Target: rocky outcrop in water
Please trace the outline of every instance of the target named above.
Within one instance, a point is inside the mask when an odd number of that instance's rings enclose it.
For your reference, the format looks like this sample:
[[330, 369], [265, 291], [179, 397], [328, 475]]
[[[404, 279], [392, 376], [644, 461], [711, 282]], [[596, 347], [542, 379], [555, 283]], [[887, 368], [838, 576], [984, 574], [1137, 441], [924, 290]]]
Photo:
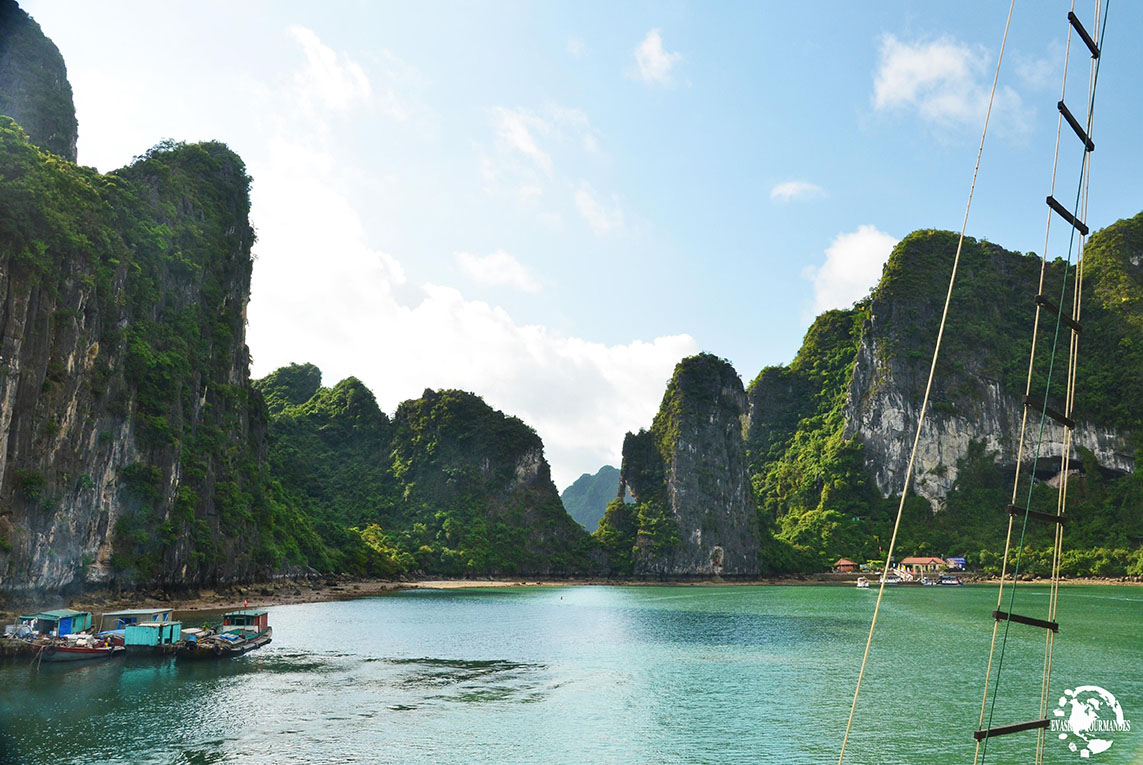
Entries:
[[628, 490], [636, 503], [608, 511], [629, 513], [634, 520], [633, 572], [638, 575], [681, 576], [701, 575], [747, 576], [758, 574], [760, 541], [757, 512], [752, 500], [742, 429], [747, 404], [741, 381], [729, 363], [708, 353], [681, 360], [676, 369], [651, 428], [625, 437], [620, 485]]
[[245, 325], [254, 235], [248, 220], [250, 179], [240, 158], [220, 143], [184, 144], [164, 142], [127, 167], [106, 176], [75, 165], [75, 117], [62, 59], [34, 22], [8, 1], [0, 2], [0, 111], [11, 116], [0, 117], [0, 324], [0, 592], [16, 595], [100, 586], [187, 586], [243, 580], [304, 565], [305, 528], [270, 486], [265, 453], [266, 407], [249, 386]]

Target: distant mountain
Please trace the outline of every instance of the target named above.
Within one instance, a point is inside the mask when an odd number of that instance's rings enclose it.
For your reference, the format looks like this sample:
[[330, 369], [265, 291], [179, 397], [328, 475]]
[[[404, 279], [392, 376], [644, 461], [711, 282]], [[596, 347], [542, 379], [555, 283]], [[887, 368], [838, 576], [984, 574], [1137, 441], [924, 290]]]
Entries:
[[[616, 498], [619, 485], [620, 471], [613, 466], [605, 465], [593, 475], [585, 473], [561, 493], [561, 499], [568, 514], [590, 532], [595, 530], [609, 503]], [[629, 503], [633, 501], [628, 493], [624, 500]]]

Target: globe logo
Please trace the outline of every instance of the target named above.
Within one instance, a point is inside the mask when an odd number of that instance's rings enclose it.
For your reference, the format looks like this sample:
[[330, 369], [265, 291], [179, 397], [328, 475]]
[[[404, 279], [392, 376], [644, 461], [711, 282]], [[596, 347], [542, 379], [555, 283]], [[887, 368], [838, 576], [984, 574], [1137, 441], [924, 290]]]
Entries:
[[1130, 731], [1130, 722], [1125, 720], [1121, 706], [1113, 694], [1098, 686], [1086, 685], [1066, 690], [1059, 699], [1058, 708], [1052, 711], [1057, 719], [1052, 722], [1051, 730], [1058, 731], [1058, 739], [1068, 742], [1069, 751], [1078, 752], [1083, 759], [1104, 752], [1113, 745], [1111, 734]]

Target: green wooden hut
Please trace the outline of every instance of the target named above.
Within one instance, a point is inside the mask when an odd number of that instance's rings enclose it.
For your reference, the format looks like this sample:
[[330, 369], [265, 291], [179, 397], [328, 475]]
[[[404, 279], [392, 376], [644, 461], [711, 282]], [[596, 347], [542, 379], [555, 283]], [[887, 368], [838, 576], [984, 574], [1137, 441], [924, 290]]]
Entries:
[[92, 614], [88, 612], [82, 612], [69, 609], [58, 609], [19, 617], [20, 623], [28, 625], [35, 632], [39, 634], [48, 634], [54, 631], [60, 637], [74, 633], [82, 632], [92, 628]]
[[124, 626], [124, 644], [127, 648], [138, 647], [150, 647], [173, 644], [181, 639], [181, 622], [175, 621], [166, 621], [162, 622], [146, 622]]

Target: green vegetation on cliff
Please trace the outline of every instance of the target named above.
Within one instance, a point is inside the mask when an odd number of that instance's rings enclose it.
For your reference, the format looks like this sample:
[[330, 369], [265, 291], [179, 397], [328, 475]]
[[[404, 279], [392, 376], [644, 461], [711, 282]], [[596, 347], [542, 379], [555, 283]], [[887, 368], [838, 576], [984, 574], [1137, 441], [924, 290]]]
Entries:
[[819, 316], [808, 331], [796, 359], [787, 367], [765, 368], [749, 387], [747, 395], [752, 399], [752, 416], [745, 433], [754, 493], [764, 527], [774, 530], [780, 540], [792, 546], [793, 551], [783, 551], [778, 544], [776, 566], [798, 570], [815, 568], [836, 552], [852, 549], [866, 536], [852, 518], [866, 515], [878, 498], [866, 476], [860, 442], [844, 436], [846, 393], [863, 326], [870, 316], [867, 303], [846, 311], [829, 311]]
[[[764, 523], [771, 523], [779, 541], [793, 546], [793, 568], [823, 568], [839, 556], [862, 559], [883, 557], [898, 499], [883, 499], [872, 479], [877, 469], [860, 438], [862, 425], [850, 420], [863, 404], [852, 396], [873, 397], [892, 384], [897, 401], [921, 401], [957, 235], [939, 231], [917, 231], [903, 239], [894, 250], [873, 293], [849, 310], [825, 312], [811, 327], [795, 360], [789, 366], [764, 369], [750, 386], [751, 418], [746, 435], [755, 494]], [[1040, 279], [1040, 259], [966, 238], [930, 406], [934, 415], [974, 417], [993, 382], [1017, 402], [1024, 394], [1034, 303]], [[1083, 317], [1076, 411], [1079, 420], [1115, 430], [1133, 439], [1137, 465], [1143, 422], [1143, 270], [1137, 253], [1143, 249], [1143, 214], [1094, 234], [1086, 248]], [[1003, 547], [1013, 471], [976, 441], [956, 466], [957, 480], [936, 513], [927, 500], [910, 496], [897, 549], [899, 554], [967, 555], [971, 563], [994, 570]], [[1138, 473], [1119, 475], [1100, 468], [1087, 452], [1081, 472], [1070, 479], [1065, 574], [1103, 575], [1139, 569], [1143, 535], [1142, 484]], [[1071, 306], [1074, 272], [1057, 259], [1046, 266], [1042, 291], [1055, 302]], [[1032, 392], [1043, 395], [1055, 329], [1054, 315], [1042, 314]], [[1040, 574], [1050, 538], [1046, 529], [1029, 528], [1024, 571]], [[1057, 407], [1062, 400], [1068, 330], [1063, 328], [1049, 399]], [[1056, 489], [1039, 483], [1032, 495], [1033, 507], [1054, 511]], [[912, 443], [912, 422], [902, 430], [877, 436]], [[870, 356], [860, 371], [859, 355], [863, 342]], [[855, 384], [858, 373], [870, 376]]]
[[625, 434], [620, 482], [635, 500], [630, 506], [617, 499], [608, 506], [594, 536], [609, 554], [612, 572], [659, 576], [757, 575], [766, 569], [758, 563], [759, 541], [757, 515], [750, 493], [745, 451], [741, 433], [746, 401], [741, 381], [728, 361], [705, 353], [683, 359], [677, 364], [650, 429]]
[[[307, 512], [334, 557], [337, 570], [388, 575], [415, 571], [452, 576], [587, 572], [592, 540], [565, 512], [550, 478], [538, 435], [521, 421], [489, 408], [478, 396], [460, 391], [426, 391], [421, 398], [401, 403], [392, 421], [379, 409], [372, 393], [352, 377], [331, 388], [320, 388], [320, 373], [311, 365], [291, 365], [255, 382], [275, 411], [270, 428], [270, 457], [274, 472], [292, 498]], [[301, 393], [314, 390], [308, 399], [298, 403]]]
[[[304, 520], [280, 501], [259, 448], [266, 418], [260, 401], [251, 401], [244, 382], [248, 363], [243, 324], [250, 274], [249, 178], [240, 159], [221, 144], [160, 144], [128, 167], [105, 176], [32, 147], [18, 125], [0, 117], [0, 248], [4, 252], [8, 294], [35, 302], [34, 331], [7, 361], [47, 370], [34, 404], [16, 403], [22, 422], [33, 423], [45, 444], [58, 442], [56, 459], [40, 468], [35, 450], [18, 455], [11, 466], [42, 473], [39, 510], [55, 512], [61, 499], [93, 487], [90, 465], [120, 464], [121, 496], [113, 526], [112, 574], [120, 580], [197, 582], [250, 574], [320, 557], [320, 546]], [[126, 425], [133, 436], [126, 465], [109, 437]], [[68, 431], [60, 414], [76, 406], [80, 419], [67, 421]], [[89, 476], [73, 487], [77, 467]]]

